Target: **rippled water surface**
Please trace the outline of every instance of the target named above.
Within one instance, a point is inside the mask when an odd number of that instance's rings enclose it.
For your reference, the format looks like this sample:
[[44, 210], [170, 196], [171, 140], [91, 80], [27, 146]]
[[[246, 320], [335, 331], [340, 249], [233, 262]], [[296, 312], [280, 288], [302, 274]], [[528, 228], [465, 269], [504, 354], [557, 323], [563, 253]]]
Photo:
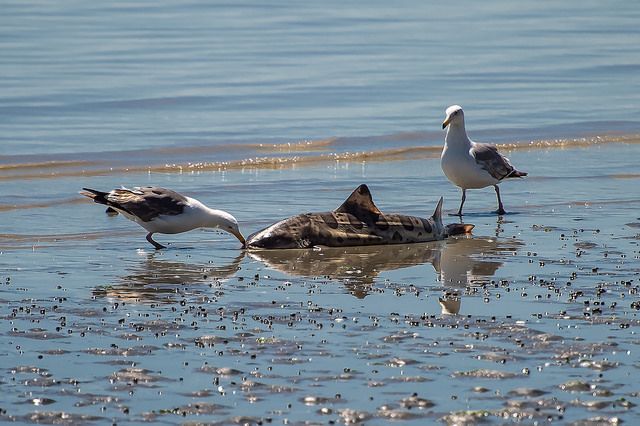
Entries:
[[[640, 124], [640, 8], [633, 2], [490, 3], [370, 2], [366, 4], [268, 2], [57, 3], [5, 1], [0, 19], [0, 351], [0, 420], [22, 423], [299, 424], [309, 423], [490, 424], [634, 424], [640, 421], [637, 387], [640, 261]], [[472, 236], [424, 244], [321, 250], [243, 251], [233, 237], [208, 230], [155, 237], [169, 249], [156, 251], [144, 240], [145, 230], [121, 217], [112, 217], [76, 193], [83, 187], [155, 185], [171, 188], [236, 215], [245, 235], [292, 214], [335, 209], [360, 183], [367, 183], [380, 210], [428, 217], [442, 195], [446, 213], [456, 212], [461, 193], [444, 178], [439, 163], [444, 108], [453, 103], [464, 105], [469, 135], [478, 141], [495, 142], [528, 177], [501, 185], [507, 215], [496, 218], [493, 189], [468, 191], [464, 221], [476, 225]]]

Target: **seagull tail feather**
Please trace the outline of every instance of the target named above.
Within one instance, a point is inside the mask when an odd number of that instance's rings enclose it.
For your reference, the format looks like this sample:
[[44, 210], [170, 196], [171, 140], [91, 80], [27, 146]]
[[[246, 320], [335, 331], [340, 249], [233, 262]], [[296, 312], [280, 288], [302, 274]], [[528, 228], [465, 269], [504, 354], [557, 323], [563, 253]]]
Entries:
[[521, 178], [526, 176], [529, 174], [526, 172], [522, 172], [515, 169], [513, 171], [506, 176], [505, 175], [505, 179], [510, 178]]
[[92, 199], [93, 199], [94, 202], [101, 204], [108, 205], [109, 203], [106, 197], [109, 193], [96, 190], [88, 188], [82, 188], [83, 190], [79, 192], [80, 194]]

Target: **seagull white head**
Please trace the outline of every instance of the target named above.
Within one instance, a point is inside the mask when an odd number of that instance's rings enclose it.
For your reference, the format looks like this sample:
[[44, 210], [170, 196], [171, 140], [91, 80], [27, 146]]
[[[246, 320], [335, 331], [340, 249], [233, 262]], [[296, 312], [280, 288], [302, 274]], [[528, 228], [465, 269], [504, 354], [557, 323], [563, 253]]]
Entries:
[[449, 125], [460, 124], [464, 125], [464, 114], [461, 106], [457, 105], [452, 105], [445, 110], [446, 117], [442, 124], [442, 128], [445, 129]]
[[230, 233], [236, 237], [241, 243], [244, 248], [245, 243], [245, 239], [239, 230], [239, 226], [238, 222], [235, 217], [228, 213], [224, 211], [211, 209], [209, 220], [205, 227], [216, 228]]

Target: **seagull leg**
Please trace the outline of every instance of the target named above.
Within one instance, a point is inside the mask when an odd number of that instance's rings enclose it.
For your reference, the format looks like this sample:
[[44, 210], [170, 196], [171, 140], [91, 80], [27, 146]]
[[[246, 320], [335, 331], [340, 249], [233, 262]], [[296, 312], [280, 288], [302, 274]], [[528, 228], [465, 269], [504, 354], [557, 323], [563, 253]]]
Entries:
[[498, 204], [498, 210], [495, 212], [499, 215], [503, 215], [507, 213], [506, 212], [504, 209], [503, 204], [501, 200], [499, 189], [498, 185], [494, 185], [495, 191], [497, 196]]
[[166, 248], [166, 247], [158, 243], [152, 239], [152, 237], [153, 233], [148, 233], [146, 237], [147, 241], [150, 243], [158, 250]]
[[466, 189], [462, 189], [462, 194], [461, 203], [458, 211], [456, 215], [461, 217], [462, 215], [462, 210], [464, 203], [466, 199]]

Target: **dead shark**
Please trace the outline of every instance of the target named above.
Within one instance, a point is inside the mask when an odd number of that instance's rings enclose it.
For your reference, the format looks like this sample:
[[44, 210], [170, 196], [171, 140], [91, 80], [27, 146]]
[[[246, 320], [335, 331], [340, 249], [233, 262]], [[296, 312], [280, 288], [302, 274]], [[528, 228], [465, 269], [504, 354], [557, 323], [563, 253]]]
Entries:
[[440, 198], [434, 213], [430, 218], [425, 218], [396, 214], [383, 214], [375, 205], [368, 187], [363, 184], [356, 188], [343, 204], [334, 211], [328, 212], [302, 214], [287, 218], [249, 236], [245, 246], [250, 249], [291, 249], [310, 248], [319, 246], [334, 247], [415, 243], [442, 240], [448, 236], [469, 233], [475, 226], [466, 224], [442, 225], [442, 198]]

